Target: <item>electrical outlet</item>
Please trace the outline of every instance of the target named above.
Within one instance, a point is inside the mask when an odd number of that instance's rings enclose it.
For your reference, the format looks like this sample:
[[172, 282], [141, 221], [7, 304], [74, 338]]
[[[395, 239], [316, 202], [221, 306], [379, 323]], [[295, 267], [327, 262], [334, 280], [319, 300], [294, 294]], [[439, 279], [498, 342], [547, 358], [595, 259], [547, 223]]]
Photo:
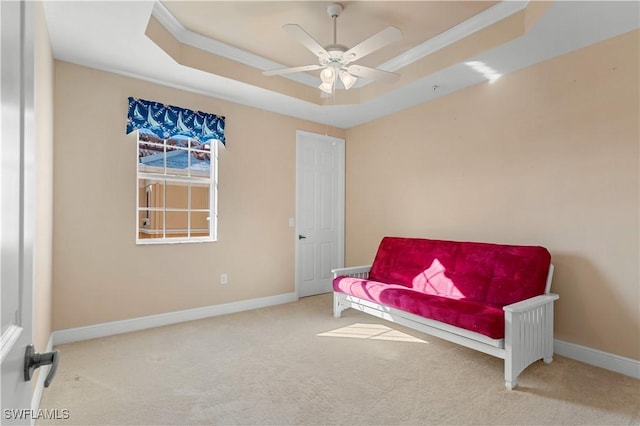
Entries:
[[228, 282], [228, 274], [226, 273], [222, 273], [220, 277], [220, 284], [227, 284]]

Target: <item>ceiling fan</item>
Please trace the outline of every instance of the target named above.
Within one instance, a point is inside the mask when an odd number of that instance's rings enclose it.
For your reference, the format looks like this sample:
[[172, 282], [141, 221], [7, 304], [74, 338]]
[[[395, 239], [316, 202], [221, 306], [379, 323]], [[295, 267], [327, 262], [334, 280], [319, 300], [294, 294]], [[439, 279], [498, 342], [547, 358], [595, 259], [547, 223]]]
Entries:
[[333, 43], [324, 48], [304, 30], [299, 25], [293, 24], [284, 25], [283, 29], [296, 39], [305, 47], [317, 56], [319, 64], [264, 71], [263, 74], [268, 76], [310, 71], [321, 69], [320, 77], [322, 82], [319, 87], [323, 92], [330, 94], [334, 91], [338, 77], [346, 89], [350, 89], [356, 82], [358, 77], [375, 80], [393, 81], [399, 78], [398, 74], [352, 63], [371, 53], [401, 39], [402, 35], [399, 29], [391, 26], [379, 32], [350, 49], [343, 45], [337, 43], [337, 18], [343, 10], [342, 4], [335, 3], [328, 6], [327, 13], [333, 20]]

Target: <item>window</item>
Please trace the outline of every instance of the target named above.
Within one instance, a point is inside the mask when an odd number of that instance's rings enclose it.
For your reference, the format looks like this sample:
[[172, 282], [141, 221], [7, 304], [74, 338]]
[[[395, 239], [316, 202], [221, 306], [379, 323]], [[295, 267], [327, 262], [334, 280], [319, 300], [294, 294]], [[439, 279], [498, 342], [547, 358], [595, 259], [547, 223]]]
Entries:
[[213, 140], [203, 143], [187, 136], [177, 135], [164, 140], [148, 129], [138, 128], [137, 202], [137, 242], [141, 244], [175, 242], [216, 241], [217, 219], [217, 175], [218, 141]]
[[136, 243], [142, 244], [177, 242], [215, 241], [217, 237], [217, 182], [218, 144], [225, 145], [225, 117], [132, 97], [128, 97], [127, 134], [137, 130], [136, 217]]

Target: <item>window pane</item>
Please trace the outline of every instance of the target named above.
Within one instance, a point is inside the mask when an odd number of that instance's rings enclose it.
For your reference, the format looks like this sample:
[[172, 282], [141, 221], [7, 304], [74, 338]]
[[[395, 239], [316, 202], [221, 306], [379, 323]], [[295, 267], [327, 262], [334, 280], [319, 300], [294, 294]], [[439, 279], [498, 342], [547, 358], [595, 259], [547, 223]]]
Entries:
[[189, 138], [184, 136], [180, 136], [178, 135], [166, 140], [167, 146], [172, 147], [185, 148], [185, 149], [189, 147]]
[[209, 210], [209, 196], [210, 186], [203, 184], [191, 184], [191, 208], [198, 210]]
[[166, 207], [169, 209], [188, 209], [188, 190], [189, 188], [187, 183], [177, 182], [167, 182], [166, 187]]
[[139, 228], [142, 229], [148, 229], [150, 222], [148, 218], [149, 211], [145, 210], [139, 210], [138, 213], [138, 218]]
[[158, 240], [169, 241], [173, 239], [180, 239], [188, 241], [189, 237], [215, 237], [211, 230], [215, 228], [215, 211], [211, 211], [211, 201], [215, 199], [215, 182], [209, 183], [217, 164], [217, 145], [213, 145], [216, 141], [201, 142], [181, 136], [176, 136], [165, 140], [146, 130], [140, 130], [138, 141], [138, 193], [137, 220], [140, 240]]
[[167, 147], [168, 150], [166, 159], [167, 173], [169, 175], [177, 175], [184, 176], [188, 175], [189, 156], [188, 151], [189, 150], [172, 147]]
[[191, 212], [191, 236], [209, 236], [210, 213], [208, 212]]
[[139, 132], [138, 145], [139, 171], [150, 173], [164, 173], [165, 144], [163, 139], [148, 131], [142, 129]]
[[148, 207], [148, 201], [146, 195], [146, 191], [145, 187], [147, 180], [143, 179], [138, 179], [138, 207], [140, 208], [144, 208]]
[[139, 195], [139, 208], [143, 209], [150, 208], [164, 208], [164, 185], [163, 181], [158, 180], [138, 179], [139, 185], [138, 184]]
[[139, 211], [139, 239], [152, 239], [163, 238], [163, 227], [164, 213], [161, 211]]
[[191, 149], [190, 168], [192, 176], [204, 176], [209, 177], [211, 169], [211, 146], [210, 142], [202, 143], [191, 140]]
[[184, 211], [166, 211], [166, 231], [167, 237], [185, 237], [189, 235], [187, 235], [188, 223], [188, 212]]

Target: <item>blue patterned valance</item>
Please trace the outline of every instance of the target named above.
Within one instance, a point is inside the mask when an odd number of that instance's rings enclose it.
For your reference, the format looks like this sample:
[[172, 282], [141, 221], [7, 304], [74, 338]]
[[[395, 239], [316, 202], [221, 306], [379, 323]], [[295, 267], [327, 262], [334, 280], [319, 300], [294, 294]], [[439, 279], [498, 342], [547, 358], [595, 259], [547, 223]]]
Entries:
[[199, 111], [195, 111], [170, 105], [129, 97], [128, 119], [126, 133], [130, 133], [134, 130], [144, 128], [165, 139], [178, 135], [188, 136], [201, 142], [205, 142], [212, 139], [220, 141], [223, 145], [226, 143], [224, 135], [225, 117]]

